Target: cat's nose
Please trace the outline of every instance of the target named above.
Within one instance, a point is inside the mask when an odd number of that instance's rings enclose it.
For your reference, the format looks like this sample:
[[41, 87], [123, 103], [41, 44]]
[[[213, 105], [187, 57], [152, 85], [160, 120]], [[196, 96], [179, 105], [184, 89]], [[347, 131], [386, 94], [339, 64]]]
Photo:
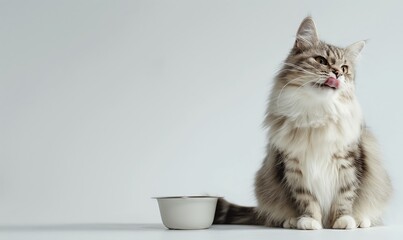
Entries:
[[339, 78], [341, 75], [342, 74], [341, 71], [340, 71], [337, 69], [332, 69], [332, 71], [336, 76], [336, 78]]

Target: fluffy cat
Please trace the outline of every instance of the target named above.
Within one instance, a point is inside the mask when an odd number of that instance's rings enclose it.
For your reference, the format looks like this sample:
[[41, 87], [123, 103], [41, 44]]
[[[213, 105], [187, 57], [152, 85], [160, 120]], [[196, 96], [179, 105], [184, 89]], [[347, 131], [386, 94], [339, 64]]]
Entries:
[[380, 223], [381, 214], [392, 192], [390, 180], [382, 165], [376, 141], [364, 123], [360, 107], [355, 94], [355, 64], [357, 57], [364, 46], [364, 41], [357, 42], [345, 48], [336, 47], [319, 40], [314, 22], [310, 16], [303, 20], [298, 30], [295, 43], [281, 70], [275, 78], [275, 83], [270, 96], [265, 123], [268, 128], [268, 139], [267, 154], [255, 180], [255, 193], [258, 203], [258, 207], [244, 207], [229, 203], [222, 198], [218, 202], [214, 224], [256, 224], [274, 227], [305, 229], [335, 228], [340, 229], [366, 228]]

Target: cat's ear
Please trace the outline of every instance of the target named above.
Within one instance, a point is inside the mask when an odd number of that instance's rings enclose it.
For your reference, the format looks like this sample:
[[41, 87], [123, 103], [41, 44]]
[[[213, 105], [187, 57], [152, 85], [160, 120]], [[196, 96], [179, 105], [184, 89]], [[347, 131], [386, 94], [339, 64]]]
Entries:
[[359, 41], [357, 42], [352, 44], [345, 49], [346, 55], [350, 60], [355, 61], [360, 54], [361, 51], [365, 45], [366, 42], [364, 41]]
[[303, 50], [311, 47], [317, 44], [319, 41], [315, 24], [313, 20], [310, 16], [309, 16], [304, 19], [300, 25], [299, 29], [298, 29], [295, 43], [294, 48], [296, 48], [300, 50]]

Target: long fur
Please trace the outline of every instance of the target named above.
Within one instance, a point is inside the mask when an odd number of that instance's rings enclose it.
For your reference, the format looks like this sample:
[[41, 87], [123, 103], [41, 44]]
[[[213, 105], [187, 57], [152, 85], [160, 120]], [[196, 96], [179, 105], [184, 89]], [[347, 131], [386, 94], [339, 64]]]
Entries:
[[[307, 229], [334, 228], [349, 229], [357, 227], [369, 227], [380, 223], [382, 213], [392, 192], [390, 180], [382, 165], [377, 142], [365, 125], [359, 104], [355, 95], [355, 64], [364, 42], [358, 42], [345, 48], [339, 48], [323, 42], [318, 39], [314, 22], [308, 17], [301, 23], [294, 46], [275, 79], [275, 83], [270, 96], [265, 123], [268, 128], [268, 138], [267, 153], [261, 168], [256, 174], [255, 189], [258, 206], [254, 208], [237, 206], [220, 198], [214, 223], [256, 224], [289, 228]], [[340, 85], [336, 90], [326, 83], [330, 77], [336, 78]]]

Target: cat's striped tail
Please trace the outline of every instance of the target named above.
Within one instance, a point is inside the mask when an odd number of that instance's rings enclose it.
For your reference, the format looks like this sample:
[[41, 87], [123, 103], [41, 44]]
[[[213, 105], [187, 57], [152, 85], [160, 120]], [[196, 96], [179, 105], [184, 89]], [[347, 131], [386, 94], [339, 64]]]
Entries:
[[264, 225], [264, 220], [260, 219], [256, 211], [256, 207], [245, 207], [230, 203], [223, 198], [219, 198], [217, 204], [214, 220], [213, 224], [232, 224], [255, 225]]

